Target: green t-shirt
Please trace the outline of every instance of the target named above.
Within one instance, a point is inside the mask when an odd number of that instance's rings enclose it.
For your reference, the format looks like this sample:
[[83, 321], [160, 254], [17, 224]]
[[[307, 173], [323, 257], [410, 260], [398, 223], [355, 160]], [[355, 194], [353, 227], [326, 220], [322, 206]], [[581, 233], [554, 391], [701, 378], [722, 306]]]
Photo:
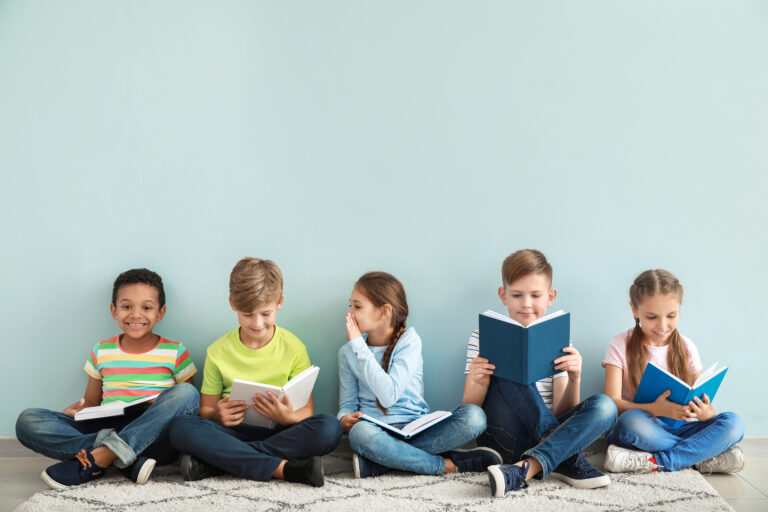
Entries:
[[271, 341], [265, 346], [257, 350], [248, 349], [239, 339], [239, 326], [208, 346], [201, 389], [202, 394], [228, 396], [235, 378], [279, 386], [283, 386], [292, 378], [310, 366], [310, 360], [305, 346], [297, 337], [288, 330], [275, 326], [275, 332]]

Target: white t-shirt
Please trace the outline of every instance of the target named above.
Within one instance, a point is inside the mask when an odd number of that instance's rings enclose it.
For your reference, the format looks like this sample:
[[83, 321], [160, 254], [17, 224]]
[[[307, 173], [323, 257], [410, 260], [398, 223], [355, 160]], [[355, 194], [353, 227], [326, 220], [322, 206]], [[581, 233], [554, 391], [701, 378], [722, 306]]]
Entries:
[[[614, 337], [610, 342], [607, 349], [604, 361], [602, 363], [603, 369], [609, 364], [625, 370], [627, 366], [626, 353], [626, 346], [634, 329], [629, 330]], [[656, 346], [646, 345], [648, 362], [649, 361], [666, 370], [669, 370], [667, 362], [668, 344], [664, 346]], [[702, 363], [697, 349], [691, 340], [681, 335], [682, 340], [684, 341], [687, 347], [689, 359], [689, 367], [692, 375], [702, 371]], [[630, 383], [628, 371], [623, 371], [622, 390], [622, 400], [632, 401], [636, 390]]]
[[[556, 378], [567, 377], [567, 372], [560, 372], [551, 377], [544, 378], [536, 382], [537, 389], [547, 407], [551, 410], [553, 406], [553, 379]], [[465, 375], [469, 373], [470, 369], [470, 364], [473, 359], [479, 355], [479, 330], [475, 330], [471, 335], [468, 342], [467, 355], [465, 370]]]

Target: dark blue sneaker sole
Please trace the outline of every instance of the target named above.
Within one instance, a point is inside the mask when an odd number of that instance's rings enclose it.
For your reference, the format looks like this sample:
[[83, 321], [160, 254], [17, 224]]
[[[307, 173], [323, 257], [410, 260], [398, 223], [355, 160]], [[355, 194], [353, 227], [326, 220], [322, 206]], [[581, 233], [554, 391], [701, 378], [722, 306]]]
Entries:
[[70, 487], [60, 483], [49, 476], [45, 469], [41, 474], [41, 478], [43, 482], [51, 488], [55, 490], [62, 490], [67, 489]]

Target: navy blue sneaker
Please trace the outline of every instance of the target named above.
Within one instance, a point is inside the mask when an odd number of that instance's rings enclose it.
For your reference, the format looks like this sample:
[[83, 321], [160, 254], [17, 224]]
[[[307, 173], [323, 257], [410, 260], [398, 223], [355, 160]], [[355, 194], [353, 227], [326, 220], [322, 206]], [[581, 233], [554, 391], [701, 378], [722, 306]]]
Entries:
[[579, 452], [561, 463], [550, 475], [553, 478], [563, 481], [576, 488], [585, 489], [592, 489], [606, 486], [610, 484], [610, 478], [606, 475], [598, 470], [588, 462], [581, 452]]
[[385, 474], [387, 470], [386, 467], [370, 460], [358, 454], [353, 452], [352, 461], [353, 470], [355, 478], [366, 478], [379, 476]]
[[156, 464], [156, 460], [139, 455], [134, 463], [124, 468], [119, 468], [124, 475], [135, 483], [142, 485], [146, 483]]
[[97, 466], [91, 453], [83, 449], [74, 457], [68, 460], [60, 462], [49, 467], [44, 470], [41, 475], [43, 482], [53, 489], [60, 490], [92, 481], [99, 478], [105, 474], [106, 468]]
[[190, 454], [183, 454], [180, 460], [180, 471], [184, 480], [187, 481], [195, 481], [223, 474], [225, 472], [219, 468], [208, 463]]
[[521, 466], [515, 465], [495, 465], [488, 468], [489, 479], [492, 497], [503, 497], [506, 492], [520, 490], [528, 487], [525, 477], [528, 472], [530, 465], [529, 460], [524, 460]]
[[484, 472], [490, 466], [503, 464], [502, 458], [499, 453], [492, 449], [487, 447], [480, 447], [472, 449], [464, 450], [462, 449], [450, 451], [440, 455], [451, 460], [456, 466], [458, 472]]

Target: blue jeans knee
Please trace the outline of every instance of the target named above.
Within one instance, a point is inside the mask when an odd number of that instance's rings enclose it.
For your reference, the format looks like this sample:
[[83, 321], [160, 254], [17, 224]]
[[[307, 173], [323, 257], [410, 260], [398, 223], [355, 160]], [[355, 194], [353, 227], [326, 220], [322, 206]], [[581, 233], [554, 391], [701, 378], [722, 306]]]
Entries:
[[463, 404], [453, 410], [453, 415], [460, 419], [465, 430], [470, 434], [473, 440], [485, 431], [487, 427], [486, 416], [482, 408], [473, 404]]
[[187, 382], [181, 382], [162, 392], [155, 402], [155, 406], [170, 407], [176, 410], [181, 415], [195, 415], [199, 412], [200, 399], [200, 395], [196, 388], [191, 384]]
[[312, 420], [312, 427], [317, 445], [322, 446], [321, 452], [325, 453], [329, 453], [335, 449], [341, 438], [343, 431], [339, 420], [334, 416], [322, 413], [308, 418], [308, 420]]

